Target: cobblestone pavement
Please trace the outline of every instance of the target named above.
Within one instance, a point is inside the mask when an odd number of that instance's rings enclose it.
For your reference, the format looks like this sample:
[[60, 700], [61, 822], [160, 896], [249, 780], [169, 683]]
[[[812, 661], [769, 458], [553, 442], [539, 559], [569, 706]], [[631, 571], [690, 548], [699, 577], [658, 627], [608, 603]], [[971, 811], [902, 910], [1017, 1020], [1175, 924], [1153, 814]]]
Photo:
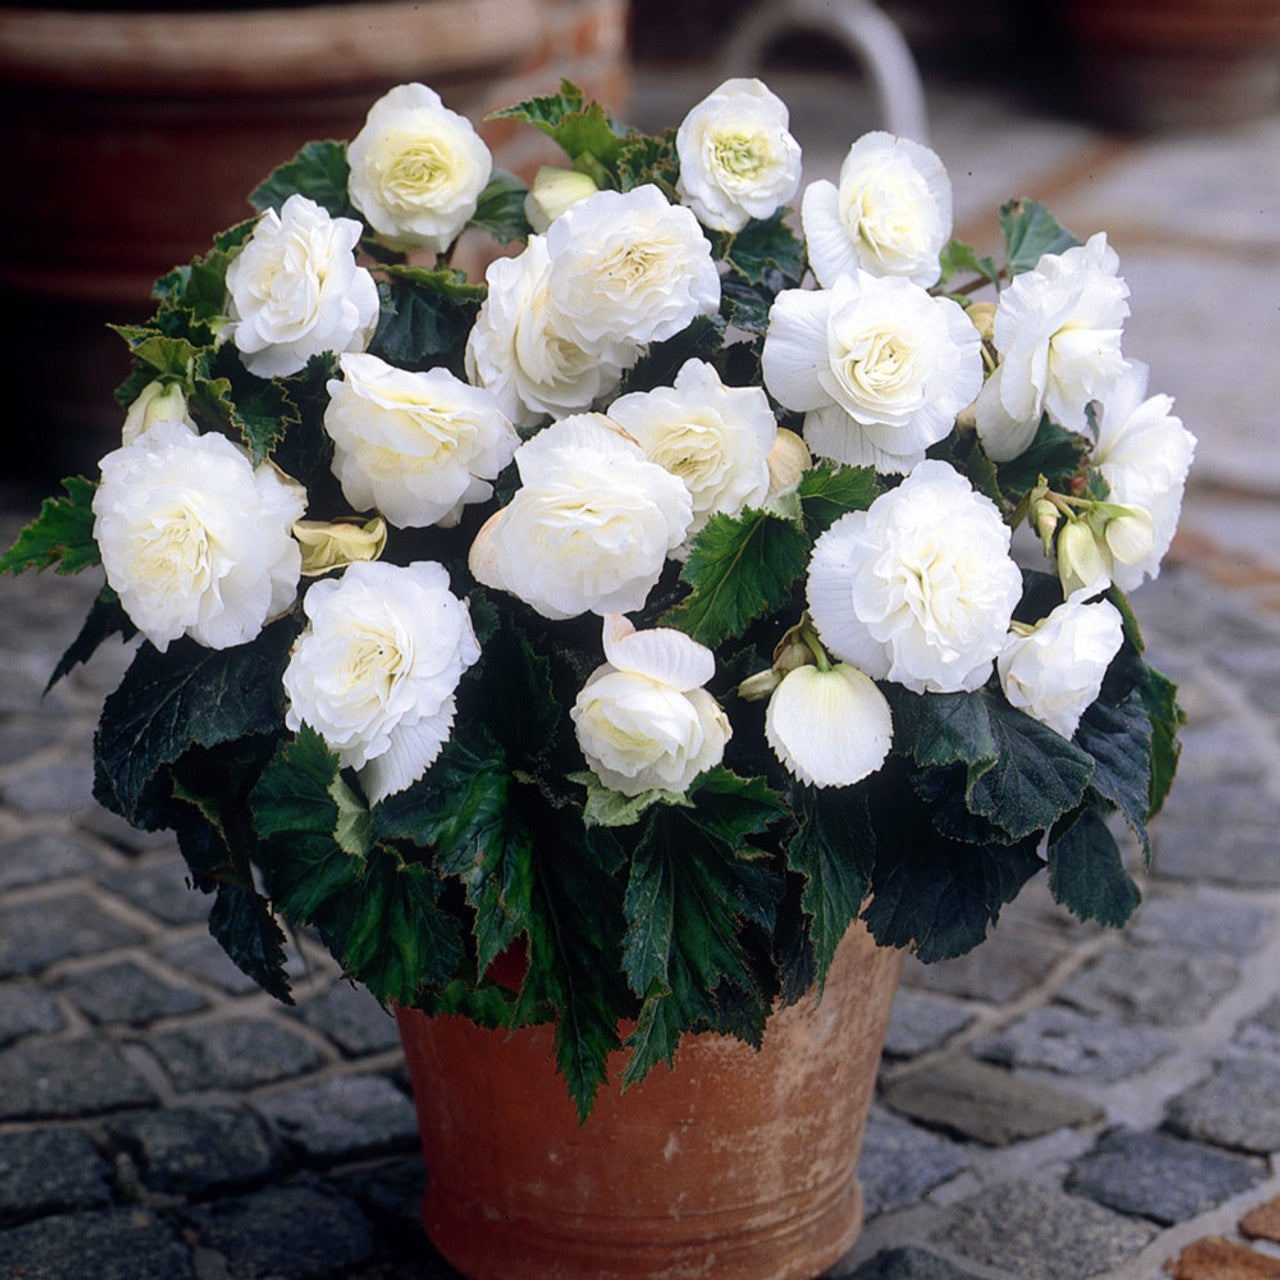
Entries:
[[[1266, 441], [1274, 407], [1247, 357], [1224, 366], [1256, 380], [1249, 395], [1212, 360], [1187, 363], [1188, 343], [1228, 342], [1203, 317], [1223, 314], [1222, 298], [1165, 286], [1162, 263], [1204, 288], [1229, 290], [1253, 262], [1250, 287], [1231, 296], [1256, 354], [1280, 289], [1280, 217], [1276, 195], [1280, 121], [1205, 141], [1111, 144], [1076, 126], [1027, 121], [983, 103], [937, 113], [936, 146], [974, 156], [973, 113], [993, 120], [984, 145], [1019, 180], [1040, 174], [1090, 231], [1123, 211], [1138, 270], [1133, 351], [1153, 364], [1153, 389], [1175, 389], [1204, 461], [1165, 574], [1135, 596], [1154, 662], [1179, 680], [1189, 717], [1181, 780], [1154, 830], [1156, 850], [1137, 920], [1123, 935], [1079, 925], [1054, 907], [1043, 887], [1024, 893], [978, 953], [928, 969], [910, 962], [895, 1012], [860, 1173], [870, 1214], [862, 1240], [830, 1275], [876, 1280], [1155, 1280], [1176, 1256], [1185, 1280], [1280, 1276], [1265, 1242], [1242, 1253], [1239, 1220], [1280, 1195], [1280, 706], [1280, 523], [1271, 480], [1280, 456]], [[106, 651], [41, 701], [41, 688], [97, 585], [29, 576], [0, 584], [6, 627], [0, 637], [0, 1279], [94, 1280], [441, 1280], [454, 1274], [423, 1242], [417, 1215], [423, 1175], [394, 1023], [304, 938], [295, 961], [296, 1009], [275, 1004], [232, 968], [205, 930], [206, 900], [184, 887], [182, 862], [168, 838], [136, 834], [92, 805], [89, 746], [97, 705], [124, 669], [124, 650]], [[0, 488], [0, 536], [6, 544], [33, 507], [32, 494]], [[1177, 186], [1224, 183], [1233, 171], [1247, 190], [1191, 209]], [[1140, 190], [1158, 189], [1169, 227], [1140, 216]]]

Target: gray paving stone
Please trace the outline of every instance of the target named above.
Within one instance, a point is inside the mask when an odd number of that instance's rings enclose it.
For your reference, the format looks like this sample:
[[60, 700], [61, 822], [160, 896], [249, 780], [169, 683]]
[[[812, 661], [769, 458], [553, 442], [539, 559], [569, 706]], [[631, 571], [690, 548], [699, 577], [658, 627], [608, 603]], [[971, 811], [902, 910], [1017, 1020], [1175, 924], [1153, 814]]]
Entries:
[[31, 717], [13, 716], [2, 716], [0, 720], [0, 766], [22, 762], [37, 752], [48, 748], [58, 737], [58, 723], [55, 717], [35, 716]]
[[1014, 926], [993, 929], [983, 944], [963, 957], [926, 966], [910, 957], [904, 969], [903, 982], [907, 986], [964, 998], [1002, 1003], [1021, 996], [1041, 982], [1068, 947], [1061, 939], [1045, 931]]
[[95, 953], [140, 942], [145, 936], [137, 929], [103, 910], [87, 892], [75, 891], [42, 900], [37, 910], [26, 904], [0, 908], [0, 977], [15, 975], [32, 975], [63, 959]]
[[0, 1233], [0, 1275], [27, 1280], [184, 1280], [196, 1280], [191, 1254], [174, 1229], [151, 1211], [137, 1207], [88, 1211], [49, 1217]]
[[1226, 1059], [1209, 1079], [1172, 1099], [1166, 1114], [1165, 1127], [1175, 1133], [1191, 1139], [1260, 1154], [1280, 1151], [1280, 1063], [1256, 1057]]
[[933, 1235], [931, 1239], [975, 1261], [1007, 1271], [1023, 1280], [1086, 1280], [1114, 1268], [1141, 1250], [1157, 1230], [1149, 1223], [1126, 1218], [1090, 1200], [1020, 1181], [990, 1186], [951, 1207], [949, 1223]]
[[[189, 977], [232, 995], [244, 995], [256, 993], [259, 989], [258, 984], [231, 960], [218, 942], [206, 932], [164, 946], [156, 953], [165, 963]], [[307, 963], [294, 950], [287, 952], [285, 971], [291, 978], [301, 978], [310, 972]]]
[[1144, 944], [1165, 944], [1201, 951], [1216, 951], [1239, 957], [1246, 956], [1260, 947], [1275, 926], [1272, 915], [1263, 909], [1196, 896], [1148, 898], [1125, 930], [1128, 940]]
[[1234, 1043], [1246, 1049], [1274, 1054], [1280, 1060], [1280, 996], [1276, 996], [1252, 1017], [1240, 1025], [1233, 1039]]
[[893, 1110], [930, 1126], [996, 1147], [1100, 1119], [1102, 1113], [1095, 1104], [1068, 1091], [1047, 1088], [967, 1057], [955, 1057], [886, 1085], [881, 1098]]
[[98, 882], [111, 891], [167, 924], [176, 925], [191, 924], [207, 921], [213, 900], [211, 896], [192, 889], [187, 882], [188, 872], [185, 861], [178, 855], [145, 864], [117, 868], [98, 877]]
[[98, 1024], [118, 1024], [145, 1026], [162, 1018], [195, 1012], [208, 1006], [209, 1001], [193, 989], [164, 982], [133, 961], [124, 960], [90, 970], [78, 971], [63, 980], [59, 988], [90, 1020]]
[[171, 830], [145, 831], [134, 828], [122, 818], [99, 805], [95, 804], [76, 815], [76, 826], [99, 837], [130, 855], [136, 855], [159, 850], [176, 848], [176, 837]]
[[1159, 820], [1152, 826], [1153, 854], [1152, 871], [1156, 877], [1182, 881], [1208, 881], [1246, 888], [1280, 888], [1280, 857], [1276, 857], [1280, 833], [1280, 803], [1252, 786], [1207, 784], [1188, 780], [1174, 787]]
[[899, 990], [894, 1002], [884, 1050], [888, 1057], [911, 1057], [941, 1047], [946, 1041], [973, 1021], [974, 1014], [951, 1001], [905, 987]]
[[1142, 1216], [1167, 1227], [1205, 1212], [1269, 1176], [1262, 1163], [1231, 1155], [1158, 1132], [1115, 1130], [1103, 1136], [1093, 1150], [1073, 1163], [1065, 1182], [1066, 1189], [1079, 1193], [1122, 1213]]
[[327, 1162], [352, 1159], [414, 1147], [419, 1140], [413, 1101], [382, 1076], [334, 1077], [318, 1085], [299, 1088], [274, 1095], [255, 1104], [256, 1109], [286, 1141], [308, 1159]]
[[0, 844], [0, 892], [19, 887], [45, 883], [96, 869], [101, 863], [91, 846], [73, 836], [41, 832]]
[[1180, 1026], [1195, 1022], [1207, 1015], [1221, 996], [1237, 987], [1242, 973], [1234, 959], [1220, 954], [1165, 947], [1122, 947], [1104, 954], [1079, 972], [1058, 993], [1058, 999], [1083, 1011], [1124, 1021], [1162, 1026]]
[[970, 1049], [977, 1057], [1004, 1066], [1040, 1069], [1107, 1082], [1120, 1080], [1147, 1069], [1176, 1050], [1173, 1038], [1147, 1027], [1126, 1025], [1110, 1019], [1092, 1017], [1071, 1008], [1051, 1006], [1034, 1009], [1025, 1017], [976, 1042]]
[[53, 1213], [106, 1206], [113, 1202], [111, 1167], [82, 1131], [66, 1127], [0, 1134], [0, 1227]]
[[400, 1042], [396, 1021], [366, 989], [357, 987], [341, 979], [324, 993], [299, 1005], [294, 1015], [333, 1041], [347, 1057], [362, 1056], [398, 1047]]
[[42, 992], [32, 987], [12, 983], [0, 984], [0, 1048], [33, 1034], [54, 1034], [63, 1029], [65, 1022], [56, 1005]]
[[95, 1038], [57, 1039], [32, 1038], [0, 1052], [0, 1119], [70, 1118], [129, 1107], [151, 1105], [157, 1100], [153, 1089], [113, 1043]]
[[227, 1108], [170, 1108], [145, 1112], [113, 1123], [110, 1136], [133, 1156], [144, 1182], [151, 1190], [200, 1197], [233, 1191], [243, 1191], [277, 1174], [283, 1161], [256, 1117], [247, 1111]]
[[427, 1183], [426, 1164], [419, 1153], [412, 1156], [357, 1167], [328, 1175], [328, 1180], [340, 1191], [356, 1200], [374, 1221], [384, 1235], [420, 1256], [432, 1252], [423, 1232], [423, 1198]]
[[71, 815], [95, 805], [92, 793], [92, 765], [90, 753], [86, 749], [76, 753], [75, 758], [33, 767], [6, 782], [0, 789], [0, 798], [11, 808], [27, 814]]
[[915, 1246], [880, 1251], [851, 1274], [851, 1280], [979, 1280], [972, 1272], [963, 1270], [937, 1255]]
[[915, 1204], [936, 1187], [968, 1167], [969, 1161], [962, 1150], [930, 1133], [896, 1119], [873, 1115], [869, 1120], [858, 1167], [858, 1177], [862, 1187], [867, 1215], [871, 1216]]
[[244, 1280], [259, 1280], [271, 1276], [286, 1276], [291, 1280], [331, 1280], [372, 1259], [378, 1251], [378, 1241], [373, 1226], [360, 1207], [348, 1198], [308, 1186], [272, 1187], [256, 1193], [190, 1209], [183, 1215], [198, 1235], [200, 1244], [224, 1255], [233, 1275]]
[[310, 1041], [278, 1022], [267, 1018], [254, 1017], [237, 1020], [199, 1023], [153, 1035], [146, 1044], [159, 1059], [179, 1092], [209, 1089], [242, 1089], [309, 1072], [322, 1064], [324, 1058]]

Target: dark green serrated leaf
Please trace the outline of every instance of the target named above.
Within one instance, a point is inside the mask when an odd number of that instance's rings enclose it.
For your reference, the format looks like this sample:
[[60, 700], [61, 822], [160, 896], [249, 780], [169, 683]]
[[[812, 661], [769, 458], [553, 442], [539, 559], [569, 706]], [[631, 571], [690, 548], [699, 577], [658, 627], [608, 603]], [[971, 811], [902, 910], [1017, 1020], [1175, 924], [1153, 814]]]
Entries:
[[798, 828], [787, 847], [788, 866], [807, 880], [800, 904], [812, 921], [809, 932], [815, 954], [817, 982], [822, 985], [838, 944], [859, 913], [870, 890], [876, 843], [864, 792], [860, 789], [820, 790], [808, 787], [796, 788]]
[[997, 467], [977, 445], [976, 436], [952, 431], [949, 435], [926, 450], [926, 457], [945, 461], [968, 480], [975, 491], [990, 499], [998, 509], [1006, 508], [1006, 501], [999, 484]]
[[1053, 730], [1007, 704], [1003, 698], [984, 692], [991, 729], [997, 748], [996, 762], [986, 767], [970, 766], [966, 802], [971, 811], [993, 821], [1016, 840], [1049, 829], [1056, 821], [1078, 805], [1094, 774], [1093, 758]]
[[699, 774], [686, 792], [696, 811], [696, 820], [702, 829], [731, 848], [740, 848], [748, 836], [760, 834], [775, 822], [791, 816], [783, 797], [769, 787], [765, 779], [760, 777], [743, 778], [721, 765]]
[[486, 284], [470, 282], [464, 272], [451, 268], [428, 268], [398, 264], [385, 264], [378, 268], [379, 272], [395, 279], [403, 281], [426, 293], [436, 293], [448, 298], [470, 301], [483, 301], [488, 292]]
[[278, 731], [283, 722], [283, 693], [281, 679], [298, 625], [285, 618], [265, 629], [253, 644], [220, 650], [207, 649], [186, 638], [173, 643], [163, 655], [147, 644], [139, 650], [117, 690], [107, 698], [95, 737], [96, 795], [106, 806], [133, 821], [145, 791], [165, 765], [175, 762], [191, 745], [211, 746], [239, 738]]
[[708, 359], [719, 351], [723, 335], [723, 322], [717, 317], [700, 316], [678, 334], [662, 342], [653, 344], [627, 375], [622, 390], [629, 392], [647, 391], [660, 386], [672, 386], [682, 366], [690, 359]]
[[1124, 867], [1118, 846], [1100, 810], [1092, 805], [1062, 821], [1051, 838], [1048, 850], [1049, 884], [1054, 899], [1082, 920], [1094, 920], [1108, 927], [1121, 927], [1129, 918], [1141, 900], [1140, 891]]
[[496, 634], [490, 638], [473, 678], [483, 682], [486, 707], [501, 709], [490, 716], [489, 730], [504, 749], [511, 768], [538, 767], [561, 736], [566, 714], [554, 692], [550, 662], [544, 654], [537, 651], [528, 637], [515, 621], [508, 617]]
[[1146, 858], [1150, 859], [1150, 843], [1145, 824], [1149, 807], [1152, 727], [1139, 690], [1134, 689], [1116, 706], [1097, 700], [1082, 715], [1074, 741], [1094, 759], [1093, 788], [1120, 811], [1142, 844]]
[[191, 378], [199, 352], [198, 347], [186, 338], [169, 337], [149, 329], [111, 326], [126, 341], [133, 356], [154, 371], [154, 376], [173, 379], [186, 385]]
[[774, 295], [749, 282], [746, 278], [733, 271], [721, 278], [721, 304], [720, 313], [726, 324], [751, 333], [763, 336], [768, 332], [769, 317]]
[[865, 467], [853, 467], [824, 460], [819, 462], [806, 472], [800, 482], [798, 493], [802, 506], [806, 531], [815, 539], [844, 514], [868, 509], [878, 493], [875, 470]]
[[273, 996], [285, 1003], [293, 1004], [289, 983], [284, 971], [284, 937], [264, 898], [239, 884], [224, 884], [219, 887], [217, 897], [210, 913], [209, 930], [239, 968]]
[[257, 386], [236, 389], [231, 407], [231, 423], [249, 450], [255, 468], [267, 459], [291, 426], [300, 422], [298, 411], [282, 381], [272, 380], [256, 380]]
[[1047, 253], [1057, 254], [1080, 244], [1079, 240], [1062, 227], [1042, 203], [1024, 198], [1006, 203], [1000, 207], [999, 221], [1006, 248], [1006, 255], [1010, 274], [1014, 276], [1034, 269], [1041, 256]]
[[588, 156], [608, 168], [615, 165], [621, 154], [622, 137], [615, 129], [600, 104], [593, 102], [587, 103], [581, 90], [569, 80], [562, 80], [559, 93], [529, 99], [494, 113], [489, 118], [512, 118], [525, 121], [549, 135], [575, 163]]
[[1177, 736], [1178, 729], [1185, 721], [1185, 714], [1176, 701], [1177, 686], [1159, 672], [1144, 664], [1144, 675], [1137, 687], [1152, 728], [1148, 821], [1160, 811], [1171, 787], [1176, 770], [1181, 749]]
[[979, 258], [975, 250], [971, 245], [953, 238], [943, 249], [940, 258], [941, 275], [937, 286], [942, 289], [959, 274], [979, 276], [994, 285], [998, 284], [999, 277], [996, 265], [990, 257]]
[[679, 163], [675, 145], [676, 129], [669, 129], [657, 137], [632, 132], [623, 137], [616, 163], [619, 190], [625, 192], [646, 184], [658, 185], [671, 199], [679, 176]]
[[93, 537], [94, 519], [91, 503], [97, 486], [83, 477], [69, 477], [61, 482], [66, 495], [44, 499], [39, 516], [23, 529], [14, 543], [0, 558], [0, 573], [7, 572], [15, 575], [33, 567], [39, 570], [55, 564], [57, 573], [71, 574], [100, 563], [99, 549]]
[[476, 299], [450, 296], [435, 289], [423, 289], [404, 281], [393, 280], [379, 285], [381, 307], [377, 328], [369, 350], [388, 362], [405, 368], [426, 368], [440, 356], [456, 354], [465, 342], [480, 305]]
[[762, 283], [770, 269], [779, 271], [789, 287], [797, 286], [807, 270], [807, 259], [804, 243], [784, 222], [786, 210], [780, 210], [768, 219], [753, 219], [731, 239], [723, 255], [733, 270], [739, 273], [751, 284]]
[[1001, 492], [1016, 500], [1034, 487], [1043, 475], [1051, 488], [1059, 492], [1071, 492], [1071, 479], [1077, 474], [1090, 448], [1088, 440], [1052, 422], [1047, 415], [1042, 418], [1032, 443], [1017, 457], [996, 467]]
[[667, 613], [665, 621], [712, 648], [731, 636], [741, 635], [752, 620], [782, 608], [789, 599], [794, 583], [807, 567], [810, 543], [804, 531], [795, 524], [748, 508], [738, 517], [715, 515], [696, 537], [680, 578], [692, 587], [691, 595]]
[[46, 693], [76, 666], [89, 660], [103, 641], [118, 633], [126, 642], [138, 632], [126, 614], [115, 592], [105, 586], [92, 606], [77, 636], [59, 660], [45, 688]]
[[525, 199], [529, 190], [515, 174], [502, 170], [495, 170], [479, 198], [476, 210], [468, 225], [484, 230], [499, 243], [505, 245], [517, 240], [527, 239], [532, 230], [525, 213]]
[[982, 693], [916, 694], [896, 684], [888, 684], [884, 691], [891, 705], [894, 729], [893, 750], [895, 754], [909, 755], [922, 769], [959, 763], [980, 771], [995, 763], [999, 748], [991, 726], [987, 701]]
[[278, 167], [249, 195], [249, 202], [260, 212], [270, 209], [279, 211], [292, 195], [299, 194], [313, 201], [334, 216], [359, 219], [360, 215], [351, 203], [348, 193], [350, 172], [345, 143], [332, 141], [314, 141], [306, 144], [293, 159]]

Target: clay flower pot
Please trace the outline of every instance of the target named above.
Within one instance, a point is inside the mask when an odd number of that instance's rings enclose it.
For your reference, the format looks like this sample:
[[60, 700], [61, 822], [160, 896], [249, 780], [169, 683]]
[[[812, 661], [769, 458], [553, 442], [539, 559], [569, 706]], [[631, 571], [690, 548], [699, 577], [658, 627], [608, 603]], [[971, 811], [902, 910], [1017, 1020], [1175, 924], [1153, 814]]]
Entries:
[[[717, 1280], [800, 1280], [818, 1275], [848, 1250], [860, 1231], [864, 1210], [855, 1171], [903, 953], [878, 947], [859, 923], [840, 944], [820, 1002], [815, 992], [770, 1017], [760, 1052], [730, 1037], [702, 1033], [683, 1039], [671, 1071], [662, 1066], [624, 1094], [614, 1085], [601, 1090], [590, 1118], [581, 1126], [551, 1060], [552, 1028], [535, 1026], [509, 1034], [479, 1027], [466, 1020], [401, 1010], [398, 1017], [430, 1175], [423, 1216], [428, 1236], [444, 1257], [473, 1280], [507, 1280], [516, 1261], [521, 1280]], [[610, 1070], [620, 1075], [625, 1055], [616, 1054]]]

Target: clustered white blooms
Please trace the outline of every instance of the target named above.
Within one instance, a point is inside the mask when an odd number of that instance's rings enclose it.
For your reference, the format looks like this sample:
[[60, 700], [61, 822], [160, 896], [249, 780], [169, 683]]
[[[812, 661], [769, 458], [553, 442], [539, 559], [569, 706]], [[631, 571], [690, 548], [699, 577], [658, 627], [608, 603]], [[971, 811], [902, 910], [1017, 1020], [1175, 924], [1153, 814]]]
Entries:
[[436, 757], [450, 733], [456, 709], [454, 694], [462, 674], [480, 655], [466, 603], [451, 593], [446, 569], [434, 562], [417, 562], [405, 567], [381, 563], [352, 563], [339, 579], [325, 579], [313, 585], [303, 600], [308, 626], [296, 643], [283, 678], [289, 704], [285, 723], [293, 730], [309, 725], [337, 752], [343, 764], [358, 770], [369, 799], [375, 802], [412, 784]]
[[108, 581], [134, 625], [161, 652], [183, 634], [210, 648], [223, 649], [252, 641], [266, 623], [286, 610], [296, 597], [302, 554], [289, 529], [306, 508], [306, 491], [267, 463], [255, 470], [246, 452], [218, 433], [199, 435], [180, 422], [165, 419], [101, 460], [101, 480], [93, 499], [94, 533]]
[[703, 686], [715, 673], [713, 652], [678, 630], [663, 627], [639, 632], [626, 618], [612, 613], [603, 620], [603, 649], [606, 660], [587, 680], [570, 712], [580, 746], [591, 770], [605, 787], [633, 797], [654, 789], [683, 794], [700, 773], [720, 763], [731, 731], [726, 715]]
[[[710, 520], [783, 502], [818, 456], [894, 478], [868, 509], [845, 514], [817, 539], [807, 571], [808, 614], [787, 663], [771, 674], [764, 737], [787, 771], [812, 787], [851, 786], [881, 767], [893, 740], [890, 706], [876, 681], [896, 682], [919, 694], [977, 690], [996, 672], [1009, 702], [1070, 738], [1122, 642], [1118, 611], [1086, 600], [1114, 581], [1126, 589], [1155, 574], [1172, 538], [1196, 441], [1119, 349], [1129, 293], [1104, 235], [1041, 260], [1002, 289], [989, 338], [998, 362], [984, 384], [983, 334], [956, 301], [933, 293], [953, 219], [950, 181], [936, 153], [879, 131], [853, 143], [835, 182], [811, 182], [801, 204], [807, 255], [819, 288], [782, 290], [772, 305], [761, 357], [764, 386], [729, 386], [711, 362], [689, 358], [668, 384], [609, 398], [647, 350], [721, 308], [721, 278], [706, 229], [732, 234], [779, 211], [799, 190], [800, 158], [784, 104], [756, 79], [726, 82], [689, 112], [676, 134], [678, 205], [656, 185], [602, 191], [585, 173], [543, 169], [525, 205], [534, 230], [519, 255], [496, 259], [464, 353], [465, 382], [442, 367], [416, 373], [366, 353], [380, 315], [376, 285], [354, 256], [364, 227], [297, 195], [264, 214], [227, 269], [229, 331], [248, 371], [262, 377], [292, 376], [325, 351], [339, 358], [323, 419], [343, 495], [361, 517], [304, 522], [305, 490], [216, 433], [199, 435], [178, 382], [153, 381], [128, 409], [122, 448], [105, 458], [94, 508], [106, 575], [137, 627], [161, 650], [182, 634], [215, 648], [247, 642], [294, 601], [307, 548], [307, 618], [285, 675], [288, 727], [312, 726], [378, 800], [420, 778], [451, 733], [458, 682], [480, 654], [468, 611], [439, 563], [381, 564], [387, 527], [457, 526], [466, 506], [491, 500], [498, 475], [513, 459], [521, 485], [473, 538], [467, 564], [478, 583], [514, 595], [550, 621], [600, 614], [604, 658], [570, 711], [584, 758], [602, 784], [625, 795], [683, 791], [724, 757], [730, 722], [705, 685], [716, 675], [713, 652], [669, 627], [638, 631], [623, 615], [643, 610], [669, 559], [685, 557]], [[475, 213], [493, 163], [472, 125], [416, 83], [387, 93], [348, 148], [351, 202], [385, 246], [445, 253]], [[1045, 413], [1071, 432], [1088, 433], [1090, 404], [1098, 427], [1094, 462], [1112, 492], [1063, 526], [1057, 548], [1067, 601], [1029, 631], [1010, 622], [1023, 587], [1001, 512], [949, 463], [926, 456], [969, 410], [986, 454], [1003, 463], [1027, 449]], [[803, 419], [804, 440], [780, 428], [766, 391]]]
[[325, 352], [363, 351], [371, 340], [379, 316], [379, 300], [372, 274], [356, 263], [355, 250], [363, 230], [358, 220], [333, 217], [307, 197], [295, 193], [286, 200], [279, 213], [270, 208], [262, 215], [250, 238], [228, 267], [226, 281], [229, 297], [230, 331], [249, 371], [265, 379], [301, 372], [310, 358]]

